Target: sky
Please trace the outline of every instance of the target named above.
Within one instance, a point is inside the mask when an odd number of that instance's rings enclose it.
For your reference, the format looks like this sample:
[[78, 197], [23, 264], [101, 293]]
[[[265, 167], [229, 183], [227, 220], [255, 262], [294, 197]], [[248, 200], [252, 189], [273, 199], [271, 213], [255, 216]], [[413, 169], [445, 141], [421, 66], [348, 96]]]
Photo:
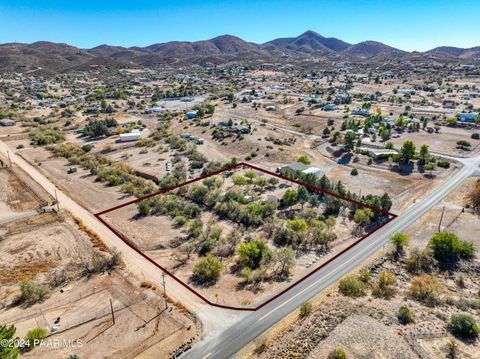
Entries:
[[150, 1], [142, 0], [118, 1], [106, 0], [62, 0], [38, 1], [30, 0], [12, 1], [0, 0], [0, 43], [15, 42], [30, 43], [41, 40], [65, 43], [82, 48], [89, 48], [104, 44], [123, 46], [146, 46], [151, 44], [176, 40], [181, 41], [192, 41], [203, 40], [225, 34], [237, 36], [249, 42], [261, 43], [280, 37], [294, 37], [308, 30], [313, 30], [327, 37], [337, 37], [352, 44], [366, 40], [376, 40], [407, 51], [424, 51], [439, 46], [471, 47], [480, 45], [480, 0], [406, 0], [402, 1], [390, 0], [344, 0], [340, 1], [306, 0], [244, 0], [230, 1], [192, 0]]

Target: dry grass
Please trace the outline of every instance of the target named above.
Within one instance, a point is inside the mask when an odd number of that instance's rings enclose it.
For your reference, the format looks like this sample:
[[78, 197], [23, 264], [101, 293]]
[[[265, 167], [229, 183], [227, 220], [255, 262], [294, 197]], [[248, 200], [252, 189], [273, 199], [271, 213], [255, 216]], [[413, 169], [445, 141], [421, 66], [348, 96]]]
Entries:
[[53, 261], [42, 261], [34, 260], [29, 262], [22, 261], [11, 267], [0, 266], [0, 284], [5, 285], [18, 282], [24, 279], [31, 278], [35, 278], [38, 274], [47, 272], [56, 265]]
[[105, 243], [98, 235], [98, 234], [93, 231], [83, 223], [83, 222], [80, 218], [73, 216], [73, 218], [75, 222], [78, 226], [80, 230], [84, 232], [89, 238], [94, 248], [95, 248], [101, 251], [109, 253], [110, 251], [108, 247]]
[[156, 290], [156, 286], [152, 283], [147, 281], [142, 281], [140, 285], [141, 288]]

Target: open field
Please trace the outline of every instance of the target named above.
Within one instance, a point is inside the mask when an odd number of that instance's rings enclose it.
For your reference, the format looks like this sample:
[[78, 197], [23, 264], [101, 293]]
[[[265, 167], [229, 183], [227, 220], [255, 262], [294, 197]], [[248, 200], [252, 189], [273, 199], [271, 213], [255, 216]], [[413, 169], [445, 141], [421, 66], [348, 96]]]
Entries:
[[[33, 213], [27, 218], [10, 220], [0, 225], [0, 253], [2, 253], [0, 265], [0, 322], [16, 325], [18, 336], [24, 337], [29, 330], [39, 327], [44, 329], [49, 328], [50, 334], [46, 340], [52, 343], [73, 343], [69, 346], [58, 345], [39, 347], [24, 356], [36, 358], [66, 357], [72, 353], [84, 357], [119, 355], [123, 357], [134, 357], [149, 349], [163, 357], [171, 356], [182, 344], [190, 343], [198, 338], [200, 327], [195, 317], [170, 300], [167, 309], [160, 289], [147, 282], [143, 282], [132, 276], [125, 268], [111, 269], [102, 273], [86, 275], [86, 270], [96, 260], [109, 256], [109, 250], [97, 235], [66, 212]], [[1, 184], [5, 188], [0, 193], [9, 196], [0, 198], [2, 208], [1, 219], [39, 207], [42, 198], [49, 198], [43, 191], [35, 192], [38, 186], [27, 187], [27, 183], [33, 180], [17, 168], [0, 169]], [[21, 281], [31, 281], [44, 285], [48, 294], [37, 303], [12, 304], [16, 301]], [[129, 333], [121, 343], [114, 339]], [[113, 308], [116, 323], [112, 324], [111, 308]]]
[[[330, 214], [333, 196], [319, 197], [312, 193], [308, 203], [306, 197], [301, 204], [295, 200], [290, 204], [285, 204], [286, 195], [290, 193], [299, 196], [299, 186], [285, 180], [280, 180], [259, 171], [235, 169], [203, 180], [203, 184], [191, 184], [141, 202], [137, 205], [131, 204], [103, 215], [106, 220], [140, 250], [149, 256], [184, 282], [192, 286], [212, 302], [233, 306], [249, 306], [257, 304], [317, 267], [354, 242], [366, 231], [370, 231], [380, 224], [385, 218], [371, 214], [372, 222], [364, 229], [353, 221], [353, 213], [346, 204], [340, 210], [341, 214]], [[219, 278], [206, 280], [195, 276], [198, 263], [212, 255], [222, 268]], [[257, 243], [266, 246], [256, 263], [246, 263], [240, 251], [241, 246]], [[290, 252], [287, 259], [282, 257], [282, 248]]]

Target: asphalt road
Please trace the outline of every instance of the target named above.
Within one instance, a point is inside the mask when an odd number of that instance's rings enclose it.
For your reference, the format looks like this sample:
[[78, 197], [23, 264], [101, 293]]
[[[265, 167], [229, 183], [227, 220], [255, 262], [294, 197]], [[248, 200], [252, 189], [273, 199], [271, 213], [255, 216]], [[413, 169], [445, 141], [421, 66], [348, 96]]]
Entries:
[[463, 167], [453, 174], [449, 179], [426, 196], [401, 214], [394, 220], [386, 225], [353, 248], [289, 291], [266, 306], [255, 312], [249, 314], [216, 336], [198, 343], [181, 357], [185, 359], [212, 358], [228, 358], [233, 356], [246, 345], [300, 306], [305, 301], [315, 296], [361, 264], [388, 243], [389, 239], [394, 233], [403, 231], [439, 202], [465, 179], [474, 174], [479, 174], [480, 157], [462, 160]]

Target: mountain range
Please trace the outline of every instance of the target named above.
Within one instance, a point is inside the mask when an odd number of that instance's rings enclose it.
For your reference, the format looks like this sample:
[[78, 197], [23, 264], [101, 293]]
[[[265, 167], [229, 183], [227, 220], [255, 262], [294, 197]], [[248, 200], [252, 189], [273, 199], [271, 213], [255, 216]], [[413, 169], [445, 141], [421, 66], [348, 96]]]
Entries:
[[[11, 71], [24, 72], [38, 70], [49, 72], [59, 72], [74, 69], [84, 69], [100, 66], [111, 68], [118, 68], [136, 66], [153, 66], [163, 64], [183, 66], [190, 64], [216, 64], [256, 60], [269, 61], [283, 58], [305, 60], [311, 58], [327, 58], [358, 61], [374, 60], [378, 58], [401, 58], [411, 53], [374, 41], [364, 41], [354, 45], [333, 37], [325, 37], [313, 31], [307, 31], [297, 37], [279, 38], [260, 44], [251, 43], [230, 35], [224, 35], [208, 40], [191, 42], [183, 41], [175, 41], [154, 44], [144, 47], [125, 47], [106, 45], [101, 45], [91, 49], [81, 49], [70, 45], [41, 41], [30, 44], [10, 43], [0, 45], [0, 72]], [[468, 61], [480, 59], [480, 46], [468, 49], [442, 46], [422, 53], [414, 51], [414, 54], [436, 59]]]

